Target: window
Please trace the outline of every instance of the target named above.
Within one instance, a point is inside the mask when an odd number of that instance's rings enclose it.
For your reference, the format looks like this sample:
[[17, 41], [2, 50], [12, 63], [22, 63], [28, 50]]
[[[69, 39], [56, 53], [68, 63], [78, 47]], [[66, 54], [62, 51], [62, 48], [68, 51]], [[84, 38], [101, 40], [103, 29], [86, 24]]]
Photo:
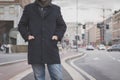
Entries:
[[0, 14], [4, 14], [4, 7], [0, 7]]
[[15, 14], [15, 8], [13, 7], [9, 7], [9, 13], [11, 14]]

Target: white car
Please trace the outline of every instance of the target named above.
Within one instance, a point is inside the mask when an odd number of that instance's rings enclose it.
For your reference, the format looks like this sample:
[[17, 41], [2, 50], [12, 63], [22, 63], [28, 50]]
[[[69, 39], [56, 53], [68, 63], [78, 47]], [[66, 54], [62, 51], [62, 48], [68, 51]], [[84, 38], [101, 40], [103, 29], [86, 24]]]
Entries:
[[77, 46], [76, 45], [72, 45], [71, 48], [73, 49], [77, 49]]
[[105, 46], [101, 44], [101, 45], [98, 46], [98, 50], [106, 50], [106, 47]]
[[94, 47], [91, 45], [87, 45], [86, 50], [94, 50]]

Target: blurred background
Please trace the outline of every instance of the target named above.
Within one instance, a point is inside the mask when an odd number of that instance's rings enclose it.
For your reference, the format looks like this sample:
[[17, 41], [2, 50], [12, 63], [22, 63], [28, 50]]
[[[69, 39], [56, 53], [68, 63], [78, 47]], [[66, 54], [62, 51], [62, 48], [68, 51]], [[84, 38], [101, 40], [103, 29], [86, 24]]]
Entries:
[[[65, 68], [63, 68], [64, 80], [120, 80], [120, 27], [120, 0], [52, 0], [52, 3], [59, 5], [61, 8], [62, 15], [64, 19], [67, 26], [67, 30], [61, 42], [58, 43], [58, 47], [60, 52], [61, 59], [63, 64], [61, 65]], [[18, 31], [18, 24], [25, 6], [30, 3], [34, 2], [34, 0], [0, 0], [0, 80], [34, 80], [33, 74], [31, 68], [27, 63], [27, 51], [28, 43], [23, 40], [19, 32]], [[22, 75], [22, 79], [20, 76], [15, 79], [11, 78], [13, 77], [20, 73], [21, 73], [27, 70], [26, 74]], [[74, 68], [77, 73], [76, 74], [76, 75], [64, 63], [68, 64]], [[82, 77], [83, 78], [74, 79], [74, 75], [76, 77], [78, 72]], [[47, 80], [50, 80], [50, 76], [49, 78], [48, 73], [46, 70], [47, 74]], [[68, 58], [67, 61], [63, 58]], [[73, 58], [69, 58], [68, 57], [72, 56]], [[77, 55], [78, 57], [73, 57], [76, 56]]]
[[[119, 6], [120, 1], [118, 0], [110, 0], [112, 1], [105, 0], [107, 1], [101, 0], [89, 0], [85, 1], [81, 0], [74, 0], [76, 1], [70, 0], [53, 0], [53, 3], [58, 5], [61, 7], [61, 11], [66, 23], [68, 27], [67, 31], [64, 37], [62, 42], [62, 46], [70, 45], [69, 46], [69, 47], [73, 47], [77, 45], [77, 47], [85, 47], [85, 46], [90, 44], [94, 46], [95, 47], [100, 44], [104, 44], [106, 46], [111, 46], [111, 45], [120, 43], [120, 26], [119, 22], [120, 12], [120, 4]], [[4, 46], [11, 46], [11, 51], [8, 52], [23, 52], [27, 50], [26, 45], [27, 47], [27, 43], [24, 42], [19, 33], [17, 29], [20, 18], [25, 5], [29, 4], [30, 3], [35, 1], [33, 0], [0, 0], [0, 42], [1, 50], [2, 50]]]

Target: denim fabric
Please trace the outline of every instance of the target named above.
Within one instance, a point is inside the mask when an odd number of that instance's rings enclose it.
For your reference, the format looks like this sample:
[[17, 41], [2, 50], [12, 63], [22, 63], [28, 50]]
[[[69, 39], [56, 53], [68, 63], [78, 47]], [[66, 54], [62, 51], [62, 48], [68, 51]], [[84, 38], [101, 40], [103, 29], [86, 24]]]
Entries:
[[[52, 80], [63, 80], [62, 69], [61, 64], [47, 64], [47, 66], [51, 79]], [[34, 74], [35, 80], [45, 80], [45, 64], [32, 64], [32, 66]]]

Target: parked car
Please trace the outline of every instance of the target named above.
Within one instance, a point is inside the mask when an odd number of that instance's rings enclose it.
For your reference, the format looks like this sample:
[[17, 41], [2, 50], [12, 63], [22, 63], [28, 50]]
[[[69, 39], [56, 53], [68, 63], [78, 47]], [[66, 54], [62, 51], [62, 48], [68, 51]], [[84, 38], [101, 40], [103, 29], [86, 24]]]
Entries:
[[75, 45], [71, 45], [71, 49], [77, 49], [77, 46]]
[[94, 50], [95, 48], [91, 45], [87, 45], [86, 50]]
[[98, 46], [98, 50], [106, 50], [106, 49], [105, 45], [101, 44], [99, 45]]
[[120, 44], [117, 44], [113, 45], [106, 50], [108, 51], [120, 51]]

